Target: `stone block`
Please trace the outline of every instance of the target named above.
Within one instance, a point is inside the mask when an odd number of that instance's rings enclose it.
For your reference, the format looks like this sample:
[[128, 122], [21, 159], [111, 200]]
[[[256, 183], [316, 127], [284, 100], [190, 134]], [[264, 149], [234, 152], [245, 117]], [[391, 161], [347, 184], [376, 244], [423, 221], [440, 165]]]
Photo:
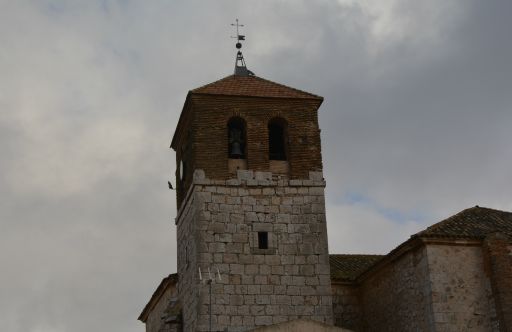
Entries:
[[225, 181], [226, 185], [229, 186], [239, 186], [241, 185], [241, 181], [238, 179], [229, 179]]
[[226, 252], [231, 253], [243, 253], [243, 244], [241, 243], [227, 243], [225, 248]]
[[270, 315], [274, 316], [279, 314], [280, 306], [278, 305], [266, 305], [265, 308], [265, 313], [266, 315]]
[[[261, 223], [253, 223], [252, 226], [252, 230], [255, 232], [272, 232], [273, 228], [273, 225], [270, 223], [263, 223], [259, 222]], [[262, 214], [260, 214], [264, 217], [266, 215]]]
[[256, 304], [263, 305], [271, 304], [270, 303], [270, 296], [268, 295], [259, 295], [255, 297], [256, 303]]
[[198, 198], [199, 203], [208, 203], [212, 202], [212, 193], [210, 192], [197, 192], [196, 195], [197, 200]]
[[286, 294], [286, 287], [288, 286], [282, 285], [275, 285], [274, 288], [274, 295], [282, 295]]
[[326, 275], [330, 274], [330, 266], [327, 264], [317, 264], [315, 268], [316, 270], [316, 274], [320, 275], [322, 274]]
[[300, 290], [300, 294], [304, 296], [313, 295], [317, 294], [316, 293], [315, 287], [311, 286], [302, 286]]
[[254, 276], [250, 275], [242, 275], [241, 279], [241, 283], [245, 285], [250, 285], [254, 284]]
[[289, 317], [285, 316], [273, 316], [273, 324], [277, 324], [285, 322], [289, 320]]
[[265, 262], [265, 255], [257, 254], [258, 255], [253, 255], [254, 263], [255, 264], [264, 264]]
[[264, 275], [269, 275], [271, 272], [271, 267], [269, 265], [263, 264], [261, 265], [259, 265], [259, 274]]
[[248, 264], [250, 265], [245, 265], [245, 274], [248, 275], [254, 275], [258, 274], [259, 270], [259, 266], [254, 264]]
[[271, 295], [271, 302], [272, 304], [287, 305], [291, 305], [291, 297], [287, 295]]
[[[240, 264], [252, 264], [253, 262], [253, 255], [244, 254], [240, 254], [238, 258]], [[235, 239], [235, 235], [233, 235], [233, 239], [235, 240]]]
[[244, 265], [240, 264], [230, 264], [229, 266], [231, 275], [232, 274], [243, 274], [244, 272]]
[[[297, 305], [304, 305], [305, 301], [304, 297], [302, 296], [293, 296], [291, 297], [292, 305], [296, 306]], [[294, 286], [289, 286], [292, 287], [296, 287]]]
[[231, 320], [229, 325], [232, 326], [241, 326], [243, 323], [242, 316], [231, 316]]
[[281, 255], [281, 264], [285, 265], [288, 264], [294, 264], [295, 262], [295, 256], [293, 255]]
[[255, 285], [256, 284], [260, 285], [264, 285], [268, 284], [268, 276], [264, 275], [256, 275], [254, 278]]
[[[256, 303], [255, 300], [255, 296], [253, 295], [245, 295], [244, 298], [244, 304], [249, 305], [252, 305]], [[250, 306], [249, 307], [250, 310]]]
[[284, 213], [279, 213], [276, 217], [276, 222], [280, 223], [284, 223], [285, 224], [290, 223], [290, 214]]
[[248, 285], [248, 294], [260, 294], [260, 285]]
[[299, 268], [299, 273], [302, 275], [306, 276], [310, 276], [314, 275], [315, 271], [315, 269], [313, 265], [301, 265]]
[[301, 276], [292, 276], [292, 279], [290, 285], [302, 286], [305, 285], [305, 277]]
[[322, 195], [323, 197], [324, 193], [324, 188], [322, 187], [313, 187], [309, 188], [309, 194], [312, 195], [318, 196]]
[[216, 253], [221, 253], [225, 252], [225, 243], [223, 243], [213, 242], [208, 245], [208, 251]]
[[283, 265], [275, 265], [271, 267], [271, 273], [275, 275], [281, 275], [285, 273], [285, 271]]
[[237, 170], [237, 179], [241, 181], [245, 180], [249, 180], [254, 178], [254, 175], [252, 170]]
[[257, 212], [246, 212], [245, 214], [245, 218], [246, 222], [256, 222], [258, 221], [258, 217], [256, 213]]
[[261, 285], [260, 288], [261, 294], [272, 295], [274, 290], [274, 286], [272, 285]]
[[315, 252], [313, 248], [313, 245], [309, 243], [298, 244], [298, 250], [299, 254], [303, 255], [307, 255], [314, 254]]
[[251, 187], [258, 186], [258, 180], [252, 179], [251, 180], [247, 180], [246, 183], [246, 185]]
[[286, 295], [296, 296], [300, 295], [300, 290], [299, 286], [288, 286], [287, 288]]
[[292, 186], [302, 186], [303, 183], [302, 180], [295, 179], [291, 179], [289, 182], [289, 185]]
[[[225, 284], [224, 287], [224, 294], [229, 295], [234, 294], [234, 285]], [[227, 278], [222, 278], [225, 280], [227, 280]]]
[[304, 204], [304, 198], [301, 196], [295, 196], [297, 197], [293, 197], [293, 204], [296, 205]]
[[240, 205], [241, 203], [241, 197], [239, 197], [227, 196], [225, 200], [226, 203], [229, 204], [236, 205]]
[[228, 233], [217, 233], [219, 234], [215, 234], [215, 241], [220, 242], [232, 242], [232, 234]]
[[280, 265], [280, 256], [278, 255], [268, 255], [266, 256], [265, 257], [265, 263], [268, 265]]
[[246, 326], [254, 326], [255, 321], [253, 316], [243, 316], [243, 325]]
[[249, 315], [249, 306], [247, 305], [241, 305], [237, 308], [238, 310], [238, 315]]
[[275, 195], [275, 189], [270, 187], [271, 188], [264, 188], [262, 189], [262, 193], [263, 195], [267, 195], [271, 196]]
[[284, 265], [284, 273], [290, 275], [298, 275], [299, 273], [299, 266], [295, 265]]
[[271, 325], [273, 321], [272, 318], [272, 316], [258, 316], [256, 317], [255, 318], [255, 325], [258, 326], [264, 326]]
[[305, 280], [305, 284], [311, 286], [315, 286], [319, 285], [319, 281], [317, 276], [313, 276], [311, 277], [306, 277]]

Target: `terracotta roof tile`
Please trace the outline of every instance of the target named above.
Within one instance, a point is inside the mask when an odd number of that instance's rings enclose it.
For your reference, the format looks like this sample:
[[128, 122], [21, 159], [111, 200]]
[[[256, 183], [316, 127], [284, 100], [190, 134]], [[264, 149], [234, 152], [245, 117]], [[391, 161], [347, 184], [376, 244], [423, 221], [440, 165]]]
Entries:
[[346, 281], [350, 282], [355, 281], [357, 277], [367, 270], [383, 257], [385, 255], [369, 255], [347, 254], [333, 254], [329, 256], [331, 276], [331, 280], [336, 281]]
[[323, 100], [323, 97], [322, 97], [274, 82], [255, 76], [243, 76], [231, 75], [224, 78], [192, 90], [190, 92], [193, 94], [206, 94], [219, 95], [242, 96], [261, 97], [284, 98], [312, 99]]
[[466, 209], [444, 220], [439, 222], [416, 234], [412, 237], [428, 237], [461, 238], [482, 238], [491, 233], [500, 232], [512, 236], [512, 213], [503, 211], [480, 207], [476, 206], [471, 208]]

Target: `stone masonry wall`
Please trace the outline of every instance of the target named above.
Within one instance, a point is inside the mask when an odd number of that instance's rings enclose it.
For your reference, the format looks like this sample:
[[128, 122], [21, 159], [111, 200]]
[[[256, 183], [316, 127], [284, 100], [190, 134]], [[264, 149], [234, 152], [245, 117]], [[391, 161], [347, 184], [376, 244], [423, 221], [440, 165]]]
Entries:
[[425, 247], [421, 247], [415, 250], [407, 252], [395, 260], [388, 263], [374, 274], [364, 280], [360, 288], [363, 313], [362, 331], [377, 331], [381, 332], [388, 331], [392, 332], [399, 331], [433, 331], [428, 320], [431, 315], [429, 312], [431, 292], [428, 277], [428, 269], [427, 252]]
[[196, 327], [196, 319], [198, 312], [198, 300], [199, 294], [196, 286], [198, 277], [197, 261], [198, 251], [197, 247], [199, 236], [196, 222], [199, 212], [197, 208], [195, 195], [190, 192], [190, 196], [183, 207], [178, 211], [178, 215], [176, 219], [177, 229], [177, 268], [180, 279], [178, 285], [178, 291], [179, 299], [182, 305], [183, 323], [184, 331], [195, 331]]
[[432, 301], [433, 323], [436, 331], [442, 332], [447, 331], [497, 331], [494, 304], [489, 277], [485, 272], [481, 246], [473, 246], [434, 244], [427, 244], [427, 251], [432, 293]]
[[169, 285], [149, 314], [146, 322], [145, 323], [146, 328], [146, 332], [170, 332], [177, 329], [174, 328], [176, 324], [170, 325], [165, 323], [162, 318], [166, 309], [168, 308], [169, 303], [172, 298], [177, 296], [177, 290], [175, 285]]
[[332, 283], [333, 305], [334, 325], [340, 327], [356, 331], [361, 331], [361, 307], [359, 297], [359, 286], [343, 283]]
[[[197, 258], [197, 264], [190, 260], [191, 272], [182, 278], [185, 258], [178, 257], [178, 269], [180, 276], [180, 299], [182, 299], [185, 324], [185, 331], [208, 331], [209, 307], [208, 285], [200, 281], [197, 272], [199, 266], [204, 274], [209, 268], [214, 272], [220, 271], [221, 280], [215, 280], [212, 285], [212, 319], [213, 331], [246, 331], [259, 326], [268, 325], [299, 318], [306, 318], [332, 324], [333, 316], [324, 201], [325, 182], [320, 172], [311, 172], [309, 177], [303, 180], [274, 177], [268, 172], [238, 171], [238, 178], [225, 180], [208, 180], [203, 170], [196, 170], [188, 201], [177, 220], [179, 256], [185, 254], [182, 246], [190, 246], [195, 240], [196, 248], [186, 250]], [[257, 236], [260, 231], [269, 232], [269, 249], [259, 249]]]

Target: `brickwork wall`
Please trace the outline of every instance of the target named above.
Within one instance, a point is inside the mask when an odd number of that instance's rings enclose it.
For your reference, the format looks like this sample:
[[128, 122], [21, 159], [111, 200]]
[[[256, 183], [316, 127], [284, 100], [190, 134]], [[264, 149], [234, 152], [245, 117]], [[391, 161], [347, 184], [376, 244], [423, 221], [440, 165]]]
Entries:
[[[184, 331], [208, 331], [209, 309], [208, 286], [197, 279], [197, 266], [201, 267], [203, 274], [209, 268], [213, 271], [219, 270], [222, 280], [216, 280], [212, 286], [212, 319], [214, 331], [246, 331], [256, 327], [296, 319], [302, 317], [333, 324], [331, 288], [325, 216], [324, 195], [325, 182], [320, 172], [313, 172], [304, 180], [280, 178], [272, 179], [272, 173], [266, 172], [238, 171], [238, 178], [223, 180], [209, 180], [202, 170], [196, 170], [187, 203], [177, 221], [178, 231], [178, 247], [186, 246], [195, 241], [198, 247], [187, 252], [196, 256], [197, 264], [191, 271], [182, 267], [185, 261], [183, 257], [178, 258], [178, 270], [180, 274], [180, 298], [183, 302], [184, 321], [189, 322]], [[269, 232], [269, 249], [259, 249], [256, 236], [259, 231]], [[179, 249], [179, 255], [183, 255], [183, 249]], [[196, 224], [195, 228], [187, 225]]]
[[427, 311], [430, 307], [429, 300], [431, 296], [430, 284], [428, 278], [428, 267], [427, 252], [424, 246], [413, 251], [408, 252], [391, 262], [363, 281], [360, 287], [361, 293], [361, 301], [363, 312], [362, 331], [388, 331], [392, 332], [399, 331], [433, 331], [428, 319], [432, 315]]
[[[176, 169], [175, 174], [176, 182], [176, 196], [178, 204], [179, 208], [185, 197], [192, 182], [193, 171], [196, 167], [194, 158], [195, 154], [193, 138], [193, 118], [195, 114], [192, 109], [190, 100], [184, 107], [176, 131], [176, 136], [172, 147], [175, 151], [176, 163]], [[184, 174], [183, 179], [180, 179], [180, 161], [184, 161], [187, 166], [183, 173]]]
[[361, 315], [362, 315], [359, 297], [359, 287], [356, 285], [337, 283], [332, 283], [332, 296], [334, 321], [334, 325], [355, 331], [361, 331]]
[[428, 244], [427, 248], [432, 294], [432, 318], [436, 331], [497, 331], [494, 304], [489, 277], [485, 272], [481, 246], [440, 245]]
[[489, 235], [484, 242], [484, 256], [491, 280], [492, 289], [496, 307], [496, 315], [498, 319], [499, 331], [508, 331], [512, 330], [512, 246], [511, 239], [500, 233]]
[[[178, 144], [183, 145], [187, 140], [184, 136], [190, 131], [190, 138], [193, 146], [189, 164], [189, 172], [193, 172], [193, 169], [203, 169], [209, 179], [227, 179], [233, 176], [228, 173], [228, 138], [227, 123], [231, 117], [236, 116], [243, 118], [247, 125], [247, 168], [256, 171], [269, 171], [268, 142], [268, 121], [276, 116], [287, 120], [289, 176], [293, 179], [307, 179], [310, 171], [322, 171], [320, 132], [318, 125], [317, 110], [321, 103], [317, 100], [273, 98], [260, 98], [250, 97], [192, 94], [190, 98], [190, 105], [184, 111], [183, 119], [180, 123], [177, 139]], [[181, 189], [178, 189], [178, 206], [180, 206], [190, 185], [191, 173], [186, 173], [186, 180]], [[182, 157], [178, 148], [176, 157], [178, 164]], [[182, 128], [187, 127], [188, 131]]]

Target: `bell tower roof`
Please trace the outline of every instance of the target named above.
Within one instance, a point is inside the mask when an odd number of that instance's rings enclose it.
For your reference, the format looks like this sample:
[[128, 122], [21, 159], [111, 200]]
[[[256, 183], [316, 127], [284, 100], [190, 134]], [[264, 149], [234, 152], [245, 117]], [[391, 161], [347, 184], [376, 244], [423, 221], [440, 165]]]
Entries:
[[194, 95], [208, 95], [213, 97], [218, 96], [246, 97], [267, 98], [287, 100], [307, 100], [316, 104], [316, 108], [320, 107], [323, 101], [323, 97], [268, 80], [257, 76], [242, 76], [233, 74], [208, 84], [199, 87], [189, 91], [186, 98], [178, 123], [178, 125], [172, 139], [171, 147], [176, 148], [176, 141], [179, 129], [182, 125], [184, 115], [187, 111], [190, 100]]
[[219, 80], [191, 90], [190, 93], [195, 94], [225, 95], [230, 96], [262, 97], [271, 98], [311, 99], [322, 101], [323, 97], [268, 80], [257, 76], [250, 76], [230, 75]]

